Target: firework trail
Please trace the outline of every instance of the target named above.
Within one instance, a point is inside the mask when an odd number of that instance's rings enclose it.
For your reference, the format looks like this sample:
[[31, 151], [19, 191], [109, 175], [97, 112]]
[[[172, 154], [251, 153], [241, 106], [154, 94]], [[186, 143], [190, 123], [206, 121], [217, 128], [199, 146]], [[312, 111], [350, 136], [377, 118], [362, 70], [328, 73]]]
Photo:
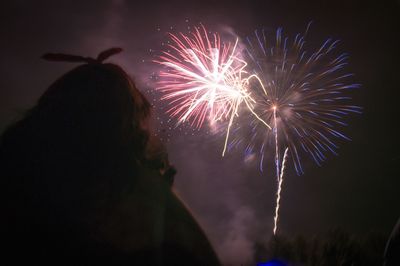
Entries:
[[344, 121], [345, 117], [352, 113], [361, 113], [362, 108], [348, 103], [351, 99], [348, 92], [361, 86], [349, 81], [353, 75], [345, 72], [348, 56], [344, 53], [337, 53], [336, 48], [338, 41], [328, 39], [317, 49], [312, 52], [305, 50], [305, 36], [309, 27], [309, 23], [305, 35], [297, 34], [292, 41], [282, 34], [282, 28], [278, 29], [274, 41], [270, 42], [265, 31], [255, 31], [254, 36], [248, 37], [245, 57], [253, 70], [253, 74], [258, 76], [264, 86], [253, 84], [254, 91], [252, 95], [257, 102], [254, 112], [258, 113], [261, 119], [269, 124], [273, 124], [273, 130], [266, 130], [260, 127], [259, 121], [253, 119], [250, 123], [251, 131], [251, 136], [245, 149], [247, 154], [255, 152], [260, 154], [260, 168], [262, 172], [266, 152], [275, 145], [275, 163], [278, 186], [274, 233], [276, 232], [277, 226], [280, 194], [283, 177], [283, 166], [280, 162], [280, 150], [285, 149], [284, 162], [286, 154], [291, 157], [291, 161], [298, 175], [304, 174], [302, 166], [303, 155], [310, 157], [316, 164], [321, 165], [329, 153], [337, 154], [337, 141], [341, 139], [351, 140], [339, 130], [347, 125]]
[[222, 155], [224, 155], [234, 117], [239, 115], [238, 110], [242, 102], [260, 123], [269, 128], [271, 127], [254, 112], [255, 101], [250, 94], [249, 85], [252, 80], [258, 81], [260, 86], [264, 86], [256, 75], [248, 75], [245, 70], [247, 63], [241, 59], [237, 48], [238, 38], [234, 44], [221, 42], [219, 35], [209, 33], [203, 25], [196, 27], [193, 33], [189, 35], [181, 33], [177, 35], [169, 34], [172, 42], [169, 46], [170, 51], [164, 51], [160, 57], [155, 62], [165, 67], [160, 73], [160, 80], [156, 89], [162, 92], [162, 100], [168, 100], [171, 107], [166, 111], [173, 117], [178, 118], [178, 124], [189, 121], [191, 126], [200, 128], [206, 120], [212, 125], [219, 121], [228, 121], [225, 140]]
[[274, 221], [274, 226], [273, 233], [275, 236], [277, 229], [279, 214], [280, 202], [281, 194], [281, 190], [283, 182], [283, 178], [284, 174], [286, 159], [287, 161], [288, 148], [286, 148], [284, 154], [282, 162], [282, 167], [280, 170], [280, 174], [278, 177], [278, 186], [276, 199], [276, 203]]

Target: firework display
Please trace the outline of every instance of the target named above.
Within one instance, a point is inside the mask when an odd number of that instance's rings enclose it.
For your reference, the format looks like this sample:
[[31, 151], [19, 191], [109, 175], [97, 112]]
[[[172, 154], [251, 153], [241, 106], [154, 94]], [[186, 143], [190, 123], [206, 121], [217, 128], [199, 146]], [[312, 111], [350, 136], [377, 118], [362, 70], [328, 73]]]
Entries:
[[[254, 36], [247, 38], [246, 55], [254, 73], [259, 76], [263, 85], [257, 89], [255, 85], [252, 88], [256, 95], [257, 106], [255, 110], [264, 121], [274, 125], [273, 130], [269, 131], [262, 129], [257, 121], [253, 119], [250, 124], [252, 137], [250, 137], [246, 150], [261, 154], [260, 167], [262, 168], [265, 153], [275, 150], [275, 170], [278, 186], [276, 205], [274, 232], [276, 232], [279, 213], [279, 203], [283, 174], [283, 169], [286, 156], [290, 155], [292, 163], [298, 175], [304, 174], [302, 163], [303, 157], [310, 157], [318, 166], [326, 159], [328, 153], [337, 154], [337, 141], [341, 139], [351, 140], [339, 130], [346, 126], [345, 117], [352, 113], [361, 113], [361, 108], [350, 103], [351, 98], [347, 92], [360, 86], [350, 81], [353, 75], [345, 71], [348, 55], [344, 53], [338, 53], [335, 49], [339, 41], [328, 39], [316, 50], [310, 51], [306, 49], [305, 37], [309, 27], [309, 23], [305, 35], [297, 34], [292, 41], [283, 34], [281, 28], [277, 30], [275, 37], [269, 38], [264, 30], [255, 32]], [[285, 150], [282, 162], [280, 153]]]
[[[237, 38], [235, 43], [222, 42], [218, 34], [210, 34], [203, 26], [197, 27], [192, 34], [169, 34], [173, 44], [169, 44], [170, 51], [162, 54], [156, 62], [165, 67], [160, 73], [160, 80], [157, 88], [163, 95], [162, 99], [169, 101], [170, 107], [168, 113], [180, 123], [188, 121], [194, 127], [201, 127], [207, 120], [210, 124], [219, 123], [226, 123], [224, 148], [222, 154], [226, 152], [228, 144], [233, 146], [239, 143], [246, 143], [245, 154], [259, 154], [261, 172], [268, 158], [267, 154], [274, 153], [274, 163], [277, 186], [276, 202], [273, 234], [277, 232], [281, 194], [285, 167], [290, 161], [298, 175], [304, 174], [302, 163], [306, 157], [310, 158], [320, 166], [329, 153], [337, 154], [338, 141], [350, 139], [340, 130], [347, 125], [344, 118], [353, 113], [361, 113], [362, 108], [351, 104], [349, 92], [361, 85], [351, 82], [353, 74], [346, 72], [348, 55], [337, 51], [336, 47], [340, 41], [328, 39], [315, 49], [306, 47], [306, 38], [310, 23], [304, 34], [298, 34], [291, 39], [284, 35], [281, 28], [274, 34], [268, 35], [265, 30], [258, 31], [244, 40], [243, 49], [239, 52]], [[240, 128], [247, 128], [249, 133], [236, 136], [228, 142], [235, 116]], [[245, 113], [245, 119], [239, 118]]]
[[306, 50], [304, 36], [298, 34], [291, 43], [289, 38], [282, 36], [282, 29], [277, 29], [276, 40], [269, 43], [265, 31], [256, 31], [254, 38], [247, 38], [248, 43], [247, 54], [252, 62], [253, 70], [260, 78], [264, 85], [258, 92], [256, 112], [268, 123], [274, 124], [276, 122], [279, 129], [279, 135], [273, 131], [257, 130], [261, 129], [256, 121], [252, 120], [253, 133], [263, 135], [264, 144], [257, 148], [250, 142], [249, 149], [256, 150], [262, 154], [269, 150], [268, 146], [274, 143], [274, 135], [279, 139], [280, 148], [289, 147], [290, 155], [297, 174], [303, 174], [301, 152], [310, 157], [319, 165], [326, 159], [326, 153], [336, 154], [338, 147], [335, 142], [339, 139], [350, 139], [337, 129], [347, 125], [343, 118], [351, 113], [360, 113], [362, 108], [350, 104], [351, 97], [346, 93], [352, 89], [357, 88], [361, 85], [348, 82], [353, 75], [345, 72], [348, 55], [344, 53], [338, 54], [333, 50], [339, 42], [328, 39], [315, 51], [311, 52]]
[[[169, 46], [171, 52], [165, 51], [155, 62], [166, 67], [160, 73], [160, 79], [157, 89], [163, 93], [162, 100], [169, 100], [170, 107], [167, 112], [181, 123], [188, 121], [193, 127], [201, 127], [206, 120], [211, 124], [220, 121], [229, 121], [227, 127], [223, 155], [225, 152], [230, 130], [234, 117], [238, 115], [238, 109], [242, 103], [251, 111], [256, 119], [261, 119], [253, 110], [255, 101], [251, 96], [249, 88], [250, 80], [259, 78], [254, 75], [246, 75], [245, 70], [247, 63], [241, 59], [237, 50], [238, 38], [235, 43], [222, 42], [218, 34], [211, 34], [201, 25], [189, 36], [182, 33], [178, 35], [170, 34], [172, 42]], [[270, 127], [263, 120], [258, 121], [265, 126]]]

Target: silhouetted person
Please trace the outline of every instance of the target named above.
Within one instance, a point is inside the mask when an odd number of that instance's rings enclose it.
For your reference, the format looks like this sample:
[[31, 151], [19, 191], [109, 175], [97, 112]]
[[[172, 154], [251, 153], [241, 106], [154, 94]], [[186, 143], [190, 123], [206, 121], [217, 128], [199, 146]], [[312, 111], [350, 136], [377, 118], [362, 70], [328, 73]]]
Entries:
[[171, 191], [175, 169], [169, 166], [166, 154], [150, 136], [148, 121], [150, 114], [150, 105], [125, 72], [118, 65], [101, 63], [105, 58], [121, 50], [117, 48], [102, 52], [97, 59], [48, 53], [45, 58], [58, 61], [86, 62], [56, 80], [40, 98], [37, 105], [20, 121], [6, 130], [2, 137], [0, 146], [1, 196], [1, 240], [2, 244], [0, 261], [2, 265], [27, 263], [35, 265], [46, 264], [58, 265], [62, 264], [83, 265], [89, 264], [128, 265], [218, 265], [218, 260], [208, 240], [189, 212]]

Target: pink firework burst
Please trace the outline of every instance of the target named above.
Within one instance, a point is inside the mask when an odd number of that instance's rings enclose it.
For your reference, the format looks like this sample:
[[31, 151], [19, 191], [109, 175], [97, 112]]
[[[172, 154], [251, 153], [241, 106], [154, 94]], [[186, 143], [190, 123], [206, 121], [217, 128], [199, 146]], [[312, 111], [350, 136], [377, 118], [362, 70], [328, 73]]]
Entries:
[[188, 35], [181, 33], [177, 35], [170, 33], [171, 43], [168, 51], [164, 51], [155, 62], [165, 67], [160, 73], [160, 78], [157, 88], [163, 95], [161, 100], [168, 100], [170, 107], [167, 112], [173, 117], [178, 118], [178, 123], [189, 122], [191, 126], [198, 128], [207, 120], [211, 125], [220, 120], [229, 120], [223, 155], [225, 151], [230, 128], [234, 117], [238, 115], [238, 108], [243, 101], [257, 118], [259, 117], [252, 111], [255, 102], [252, 98], [248, 89], [250, 79], [255, 78], [259, 80], [255, 75], [247, 75], [245, 68], [247, 63], [241, 59], [237, 48], [238, 44], [238, 39], [234, 42], [222, 42], [218, 34], [208, 32], [203, 25], [196, 27], [194, 32]]

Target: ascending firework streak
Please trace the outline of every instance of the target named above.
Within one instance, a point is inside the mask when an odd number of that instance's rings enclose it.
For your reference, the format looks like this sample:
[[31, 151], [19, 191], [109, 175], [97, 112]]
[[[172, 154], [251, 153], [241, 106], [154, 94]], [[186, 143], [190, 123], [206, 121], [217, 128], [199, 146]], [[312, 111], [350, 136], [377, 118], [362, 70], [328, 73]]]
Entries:
[[275, 105], [272, 107], [273, 111], [273, 120], [274, 126], [273, 131], [275, 142], [275, 159], [276, 175], [278, 187], [277, 192], [275, 210], [274, 222], [274, 226], [273, 233], [276, 234], [278, 218], [279, 216], [280, 201], [281, 195], [281, 189], [283, 181], [283, 176], [285, 163], [287, 155], [288, 148], [286, 148], [284, 154], [281, 166], [280, 159], [279, 151], [278, 136], [278, 131], [276, 115], [276, 107]]
[[275, 159], [276, 177], [278, 186], [276, 196], [275, 214], [274, 219], [274, 227], [273, 232], [275, 236], [276, 233], [279, 214], [280, 202], [282, 185], [283, 181], [285, 165], [287, 157], [288, 148], [286, 147], [282, 161], [282, 165], [280, 162], [279, 148], [278, 135], [278, 129], [276, 115], [276, 111], [277, 107], [275, 105], [272, 107], [273, 111], [273, 124], [274, 122], [273, 132], [275, 144]]
[[289, 148], [286, 148], [284, 154], [281, 167], [279, 177], [277, 174], [278, 179], [277, 184], [278, 182], [278, 186], [276, 200], [275, 212], [274, 221], [274, 227], [273, 231], [274, 235], [276, 234], [278, 222], [280, 205], [281, 192], [283, 181], [285, 166], [287, 157], [288, 149]]
[[237, 50], [238, 38], [234, 44], [228, 43], [222, 43], [218, 34], [209, 34], [204, 26], [196, 27], [192, 34], [188, 35], [181, 33], [179, 35], [169, 34], [172, 42], [169, 46], [170, 51], [164, 51], [156, 62], [167, 68], [161, 71], [157, 89], [163, 93], [162, 100], [168, 100], [171, 107], [167, 112], [172, 116], [178, 118], [178, 123], [186, 122], [191, 120], [191, 126], [200, 128], [206, 119], [211, 124], [221, 120], [229, 121], [226, 131], [226, 135], [222, 155], [225, 153], [230, 132], [234, 117], [238, 115], [238, 108], [243, 102], [256, 119], [266, 127], [272, 128], [253, 111], [255, 102], [250, 93], [249, 87], [250, 81], [254, 80], [263, 86], [256, 75], [247, 75], [245, 70], [247, 63], [239, 58]]
[[[335, 54], [335, 47], [339, 41], [326, 40], [321, 47], [310, 53], [304, 49], [305, 42], [304, 37], [298, 33], [291, 44], [288, 38], [282, 35], [282, 29], [278, 29], [276, 33], [275, 42], [269, 43], [265, 31], [256, 31], [254, 36], [247, 38], [248, 46], [246, 50], [249, 66], [253, 68], [253, 74], [258, 76], [264, 86], [254, 84], [252, 97], [257, 101], [254, 110], [262, 120], [269, 124], [273, 124], [273, 130], [266, 130], [260, 126], [258, 120], [251, 121], [251, 136], [246, 149], [246, 154], [257, 152], [261, 154], [260, 167], [262, 171], [267, 151], [275, 145], [275, 163], [278, 188], [273, 232], [276, 233], [279, 216], [279, 207], [283, 178], [283, 171], [286, 159], [290, 155], [294, 167], [298, 175], [303, 174], [301, 154], [309, 156], [319, 165], [325, 160], [328, 152], [335, 154], [338, 147], [335, 140], [341, 139], [350, 140], [335, 128], [348, 125], [342, 120], [351, 113], [361, 113], [361, 107], [347, 104], [351, 97], [345, 94], [351, 89], [359, 88], [360, 84], [353, 84], [348, 81], [353, 75], [343, 72], [348, 57], [347, 54]], [[285, 149], [282, 165], [280, 161], [280, 152]], [[240, 143], [239, 139], [235, 142]]]

